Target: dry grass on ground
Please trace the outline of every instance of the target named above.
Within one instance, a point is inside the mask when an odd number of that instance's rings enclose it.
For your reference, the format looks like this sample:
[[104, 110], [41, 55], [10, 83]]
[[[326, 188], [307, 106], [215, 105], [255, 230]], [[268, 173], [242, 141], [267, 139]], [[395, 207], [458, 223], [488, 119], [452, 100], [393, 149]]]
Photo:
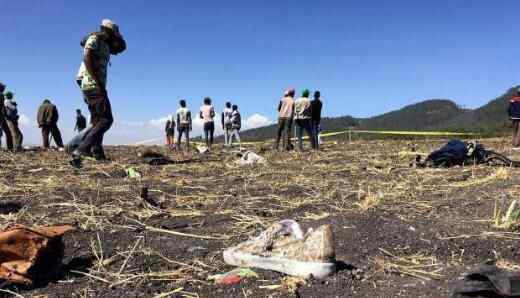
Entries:
[[[30, 225], [75, 224], [79, 230], [65, 237], [66, 249], [65, 268], [53, 280], [34, 289], [11, 287], [4, 289], [25, 297], [285, 297], [298, 294], [302, 297], [334, 297], [343, 295], [357, 297], [448, 297], [450, 284], [470, 267], [491, 258], [514, 267], [520, 253], [517, 249], [520, 233], [496, 225], [497, 209], [506, 210], [520, 189], [519, 170], [477, 166], [448, 169], [419, 169], [411, 167], [413, 141], [358, 141], [354, 143], [328, 142], [319, 153], [279, 153], [259, 147], [249, 147], [269, 160], [266, 166], [237, 167], [234, 163], [235, 155], [218, 150], [209, 156], [183, 155], [166, 152], [164, 148], [155, 148], [174, 159], [188, 162], [164, 166], [143, 165], [137, 154], [139, 147], [112, 147], [108, 152], [113, 161], [105, 163], [86, 162], [82, 170], [71, 169], [64, 154], [55, 152], [29, 152], [18, 155], [0, 153], [0, 227], [18, 223]], [[295, 281], [273, 272], [258, 270], [260, 279], [245, 281], [234, 287], [215, 286], [206, 277], [233, 269], [222, 262], [222, 250], [254, 235], [272, 223], [285, 218], [297, 219], [305, 228], [332, 223], [336, 237], [338, 259], [346, 263], [345, 269], [324, 281]], [[503, 140], [482, 140], [487, 147], [509, 154]], [[428, 152], [440, 145], [442, 141], [417, 142], [419, 152]], [[141, 173], [143, 178], [127, 178], [125, 171], [129, 166]], [[142, 187], [148, 187], [150, 199], [158, 206], [143, 201], [140, 197]]]

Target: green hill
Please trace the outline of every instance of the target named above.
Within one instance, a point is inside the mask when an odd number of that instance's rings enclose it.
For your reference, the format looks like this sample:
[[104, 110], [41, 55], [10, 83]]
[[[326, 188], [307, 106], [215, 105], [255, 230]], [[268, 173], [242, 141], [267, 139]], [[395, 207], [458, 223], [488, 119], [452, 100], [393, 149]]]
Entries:
[[[502, 95], [492, 100], [482, 107], [475, 109], [464, 109], [460, 107], [453, 101], [444, 99], [433, 99], [409, 105], [395, 111], [368, 118], [356, 118], [349, 116], [322, 118], [322, 127], [323, 131], [339, 131], [351, 128], [363, 130], [396, 130], [476, 132], [488, 135], [501, 135], [508, 133], [510, 125], [507, 113], [508, 101], [516, 87], [508, 90]], [[268, 126], [245, 131], [241, 134], [245, 140], [262, 140], [272, 138], [276, 135], [276, 125]]]

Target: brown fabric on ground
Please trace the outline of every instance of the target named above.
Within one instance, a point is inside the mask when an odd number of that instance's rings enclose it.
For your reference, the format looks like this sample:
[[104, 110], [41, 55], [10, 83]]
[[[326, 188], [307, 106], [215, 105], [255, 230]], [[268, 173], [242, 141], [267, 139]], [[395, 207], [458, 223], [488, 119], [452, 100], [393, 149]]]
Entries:
[[39, 264], [46, 264], [41, 268], [46, 272], [50, 272], [49, 264], [56, 265], [60, 263], [63, 256], [63, 244], [60, 237], [65, 233], [75, 229], [70, 225], [36, 228], [29, 228], [21, 225], [17, 225], [0, 232], [0, 278], [14, 283], [31, 284], [35, 281], [33, 277], [45, 272], [35, 272], [33, 267]]

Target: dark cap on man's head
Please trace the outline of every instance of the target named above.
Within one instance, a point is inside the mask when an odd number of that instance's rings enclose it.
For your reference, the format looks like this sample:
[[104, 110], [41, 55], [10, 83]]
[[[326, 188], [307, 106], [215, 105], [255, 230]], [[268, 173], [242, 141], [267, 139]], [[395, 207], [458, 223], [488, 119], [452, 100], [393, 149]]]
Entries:
[[76, 110], [77, 113], [81, 113], [81, 110], [79, 109]]
[[319, 98], [321, 95], [320, 91], [315, 91], [314, 93], [314, 97], [317, 98]]

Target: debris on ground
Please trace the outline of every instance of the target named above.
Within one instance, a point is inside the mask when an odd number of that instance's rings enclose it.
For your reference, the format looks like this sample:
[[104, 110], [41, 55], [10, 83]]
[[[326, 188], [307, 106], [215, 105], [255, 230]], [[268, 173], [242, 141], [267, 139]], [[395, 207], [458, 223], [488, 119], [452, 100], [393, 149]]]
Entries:
[[135, 169], [136, 168], [130, 167], [125, 170], [125, 171], [128, 178], [140, 178], [143, 176]]
[[208, 280], [211, 280], [215, 282], [215, 284], [222, 285], [234, 285], [240, 283], [244, 279], [248, 279], [259, 278], [258, 274], [252, 270], [248, 268], [238, 268], [231, 271], [221, 274], [212, 275], [208, 277]]
[[253, 152], [249, 151], [244, 153], [243, 153], [241, 157], [238, 161], [238, 164], [241, 166], [253, 165], [258, 164], [265, 164], [266, 162], [265, 158]]
[[51, 273], [53, 269], [60, 265], [63, 257], [64, 244], [62, 242], [61, 236], [67, 232], [76, 229], [69, 225], [55, 226], [36, 228], [29, 228], [22, 225], [15, 225], [0, 232], [0, 278], [13, 283], [26, 284], [31, 284], [40, 276]]
[[454, 294], [459, 294], [463, 297], [474, 297], [479, 294], [485, 297], [516, 297], [520, 296], [520, 272], [514, 272], [502, 269], [493, 264], [488, 264], [488, 263], [479, 266], [464, 277], [464, 279], [456, 284], [454, 290]]
[[143, 162], [149, 165], [162, 165], [171, 164], [175, 163], [175, 162], [166, 156], [160, 153], [149, 150], [146, 150], [146, 151], [138, 153], [138, 157], [142, 158]]
[[520, 225], [520, 206], [517, 200], [513, 200], [510, 205], [506, 213], [502, 218], [501, 212], [496, 202], [495, 206], [494, 213], [495, 226], [502, 228], [509, 229]]
[[272, 225], [257, 237], [224, 251], [224, 260], [227, 264], [238, 266], [254, 267], [281, 272], [289, 275], [307, 278], [313, 277], [319, 279], [324, 278], [335, 272], [336, 268], [334, 236], [330, 225], [324, 225], [315, 230], [311, 229], [304, 235], [297, 222], [290, 220], [284, 220], [280, 222]]
[[196, 147], [197, 152], [200, 154], [204, 154], [209, 153], [209, 148], [206, 146], [200, 145]]

